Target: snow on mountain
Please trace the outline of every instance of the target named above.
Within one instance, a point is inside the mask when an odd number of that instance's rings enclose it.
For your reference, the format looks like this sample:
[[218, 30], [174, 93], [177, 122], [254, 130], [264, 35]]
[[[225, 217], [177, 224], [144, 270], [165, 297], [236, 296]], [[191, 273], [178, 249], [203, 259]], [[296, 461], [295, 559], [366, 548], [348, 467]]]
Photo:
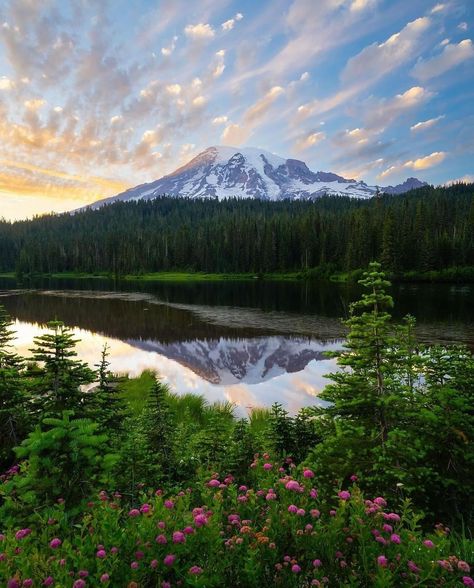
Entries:
[[[294, 159], [285, 159], [260, 149], [252, 148], [238, 148], [223, 146], [214, 146], [203, 151], [189, 162], [175, 171], [153, 182], [137, 186], [115, 196], [101, 200], [91, 205], [92, 209], [117, 201], [125, 201], [151, 199], [163, 195], [194, 198], [258, 198], [264, 200], [301, 199], [311, 199], [326, 195], [344, 195], [357, 198], [370, 198], [376, 193], [377, 187], [368, 185], [364, 182], [344, 178], [334, 173], [310, 170], [304, 162]], [[400, 193], [425, 184], [411, 177], [404, 184], [389, 188], [390, 193]]]
[[411, 177], [401, 184], [394, 186], [388, 186], [382, 189], [384, 192], [390, 194], [401, 194], [410, 190], [420, 188], [429, 185], [425, 182], [423, 182], [413, 177]]
[[242, 383], [254, 384], [268, 380], [286, 373], [300, 372], [313, 360], [319, 361], [325, 359], [324, 352], [340, 349], [340, 342], [324, 342], [303, 338], [276, 336], [239, 339], [222, 338], [209, 340], [193, 340], [170, 343], [164, 343], [153, 340], [129, 340], [128, 343], [143, 350], [155, 352], [181, 364], [211, 383], [227, 385]]

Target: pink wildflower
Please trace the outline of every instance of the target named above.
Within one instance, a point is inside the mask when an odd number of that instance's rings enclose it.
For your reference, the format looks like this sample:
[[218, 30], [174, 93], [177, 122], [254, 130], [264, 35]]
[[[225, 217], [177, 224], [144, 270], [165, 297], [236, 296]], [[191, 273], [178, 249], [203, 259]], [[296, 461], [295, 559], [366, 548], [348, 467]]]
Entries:
[[462, 579], [464, 586], [470, 587], [470, 588], [474, 587], [474, 581], [471, 577], [467, 576], [464, 576]]
[[288, 490], [299, 492], [302, 490], [299, 483], [295, 480], [291, 480], [286, 483], [285, 488]]
[[409, 560], [407, 564], [408, 567], [411, 572], [416, 573], [420, 572], [421, 571], [420, 569], [413, 561]]
[[377, 557], [377, 562], [380, 567], [386, 567], [388, 563], [388, 559], [383, 555], [381, 555]]
[[194, 533], [195, 531], [193, 527], [191, 526], [187, 526], [183, 529], [183, 533], [187, 535], [195, 534]]
[[56, 549], [60, 547], [62, 543], [61, 539], [57, 538], [53, 538], [50, 542], [50, 544], [49, 544], [52, 549]]
[[100, 581], [101, 583], [105, 583], [109, 581], [110, 577], [109, 574], [105, 573], [100, 576]]
[[288, 512], [292, 514], [296, 514], [298, 511], [298, 507], [295, 505], [292, 504], [288, 506]]
[[336, 510], [333, 509], [329, 511], [330, 516], [334, 517], [335, 515], [336, 517], [337, 512], [336, 514]]
[[169, 555], [166, 555], [163, 561], [164, 565], [168, 566], [169, 567], [173, 565], [176, 559], [176, 556], [172, 554], [167, 554]]
[[431, 540], [427, 539], [428, 540], [424, 540], [423, 543], [424, 546], [430, 549], [435, 548], [435, 545]]
[[298, 509], [296, 514], [299, 516], [305, 516], [305, 514], [306, 514], [304, 509], [300, 508]]
[[150, 562], [150, 567], [153, 569], [157, 568], [159, 564], [158, 560], [155, 559]]
[[318, 493], [316, 489], [312, 488], [309, 493], [311, 498], [316, 499], [318, 495]]
[[322, 565], [322, 563], [320, 559], [316, 559], [311, 563], [313, 563], [313, 567], [318, 568]]
[[136, 517], [140, 516], [140, 511], [137, 509], [131, 509], [128, 514], [129, 517]]
[[31, 529], [27, 528], [23, 529], [22, 529], [16, 532], [15, 537], [18, 540], [20, 540], [26, 537], [32, 532]]
[[301, 567], [297, 564], [293, 564], [291, 570], [292, 572], [296, 574], [301, 572]]
[[132, 561], [130, 565], [131, 569], [134, 569], [135, 570], [139, 568], [139, 562], [135, 561]]
[[397, 534], [392, 534], [390, 538], [391, 542], [396, 544], [400, 544], [401, 543], [401, 539], [399, 535]]
[[22, 585], [25, 588], [31, 588], [33, 585], [33, 580], [30, 578], [23, 580]]
[[344, 501], [345, 501], [349, 500], [351, 496], [349, 491], [340, 491], [338, 494], [339, 498]]
[[43, 586], [52, 586], [54, 584], [54, 580], [53, 577], [49, 576], [43, 581]]
[[459, 560], [457, 566], [460, 571], [469, 573], [470, 571], [470, 567], [468, 563], [462, 560]]
[[174, 503], [173, 501], [168, 499], [169, 500], [165, 500], [164, 503], [165, 508], [170, 509], [168, 510], [173, 509], [174, 505]]
[[264, 463], [263, 468], [263, 469], [267, 471], [271, 470], [273, 466], [272, 465], [271, 463]]
[[140, 512], [144, 514], [146, 514], [150, 512], [151, 511], [151, 507], [149, 504], [145, 503], [140, 508]]
[[201, 567], [197, 566], [192, 566], [189, 570], [189, 574], [194, 575], [200, 575], [203, 571], [203, 569]]
[[315, 474], [314, 473], [311, 469], [305, 469], [303, 472], [303, 477], [306, 478], [314, 478]]
[[376, 497], [373, 502], [377, 505], [383, 507], [384, 507], [387, 505], [386, 500], [382, 497]]
[[194, 522], [196, 526], [197, 527], [201, 527], [207, 525], [208, 521], [207, 517], [203, 514], [197, 514], [194, 518]]
[[310, 511], [310, 515], [314, 518], [319, 518], [320, 516], [320, 511], [317, 509], [311, 509]]
[[173, 543], [177, 544], [178, 543], [185, 543], [186, 539], [185, 535], [181, 531], [177, 531], [175, 532], [174, 532], [172, 537], [173, 541]]
[[167, 543], [167, 539], [165, 535], [161, 534], [157, 536], [156, 535], [155, 541], [159, 544], [165, 544]]
[[77, 579], [73, 584], [73, 588], [85, 588], [86, 584], [86, 582], [82, 579]]
[[354, 474], [352, 475], [351, 475], [350, 479], [352, 482], [356, 482], [358, 480], [358, 476]]
[[104, 559], [106, 556], [106, 551], [103, 549], [99, 549], [96, 554], [96, 557], [99, 559]]
[[211, 479], [208, 483], [207, 486], [211, 488], [219, 487], [220, 483], [219, 480], [215, 479]]

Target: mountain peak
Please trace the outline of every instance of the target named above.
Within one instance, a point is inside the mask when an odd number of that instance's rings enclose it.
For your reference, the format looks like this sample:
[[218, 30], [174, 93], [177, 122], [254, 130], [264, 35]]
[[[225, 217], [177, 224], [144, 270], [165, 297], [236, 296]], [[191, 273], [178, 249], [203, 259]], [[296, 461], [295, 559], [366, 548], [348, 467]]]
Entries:
[[[378, 189], [361, 181], [345, 178], [334, 173], [321, 171], [313, 172], [305, 162], [295, 159], [286, 159], [262, 149], [251, 147], [240, 148], [229, 146], [214, 145], [207, 148], [188, 162], [171, 173], [153, 182], [132, 188], [116, 196], [99, 201], [92, 205], [92, 209], [116, 201], [152, 199], [162, 195], [193, 198], [256, 198], [265, 200], [302, 199], [312, 199], [325, 195], [342, 195], [358, 198], [371, 198]], [[426, 185], [415, 178], [409, 178], [404, 184], [382, 188], [386, 192], [395, 194]]]

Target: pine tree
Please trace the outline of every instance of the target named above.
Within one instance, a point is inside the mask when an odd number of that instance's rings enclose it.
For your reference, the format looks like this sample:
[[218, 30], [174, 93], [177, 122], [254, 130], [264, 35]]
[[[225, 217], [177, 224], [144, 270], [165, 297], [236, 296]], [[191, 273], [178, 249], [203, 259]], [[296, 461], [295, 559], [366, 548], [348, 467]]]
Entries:
[[39, 396], [37, 404], [43, 413], [55, 415], [59, 415], [65, 410], [72, 410], [79, 416], [86, 416], [86, 411], [84, 403], [85, 395], [81, 387], [94, 381], [94, 372], [83, 362], [77, 359], [76, 345], [78, 341], [73, 336], [69, 328], [59, 321], [54, 321], [47, 324], [51, 332], [34, 338], [35, 347], [32, 351], [34, 359], [42, 364], [42, 372], [35, 390]]
[[21, 373], [23, 366], [23, 360], [11, 349], [15, 334], [11, 328], [13, 324], [4, 308], [0, 305], [0, 466], [6, 466], [13, 457], [12, 449], [21, 441], [27, 427], [26, 406], [24, 388]]
[[98, 380], [98, 385], [86, 398], [86, 408], [90, 415], [97, 422], [101, 425], [102, 430], [107, 431], [109, 435], [114, 436], [121, 432], [125, 411], [125, 404], [121, 396], [120, 390], [116, 384], [111, 381], [112, 374], [109, 369], [110, 363], [108, 360], [109, 350], [107, 343], [105, 343], [102, 349], [100, 362], [96, 365]]

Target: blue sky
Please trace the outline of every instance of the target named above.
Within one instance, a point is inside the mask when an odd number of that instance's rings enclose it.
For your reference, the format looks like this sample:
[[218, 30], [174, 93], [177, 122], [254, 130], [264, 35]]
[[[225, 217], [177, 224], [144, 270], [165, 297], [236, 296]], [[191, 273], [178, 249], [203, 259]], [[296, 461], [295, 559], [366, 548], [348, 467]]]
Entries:
[[0, 216], [19, 218], [51, 210], [67, 210], [166, 174], [210, 145], [257, 146], [284, 156], [302, 159], [314, 170], [332, 171], [379, 185], [396, 184], [410, 175], [437, 184], [464, 178], [474, 180], [474, 0], [239, 0], [109, 0], [80, 0], [74, 1], [0, 0]]

